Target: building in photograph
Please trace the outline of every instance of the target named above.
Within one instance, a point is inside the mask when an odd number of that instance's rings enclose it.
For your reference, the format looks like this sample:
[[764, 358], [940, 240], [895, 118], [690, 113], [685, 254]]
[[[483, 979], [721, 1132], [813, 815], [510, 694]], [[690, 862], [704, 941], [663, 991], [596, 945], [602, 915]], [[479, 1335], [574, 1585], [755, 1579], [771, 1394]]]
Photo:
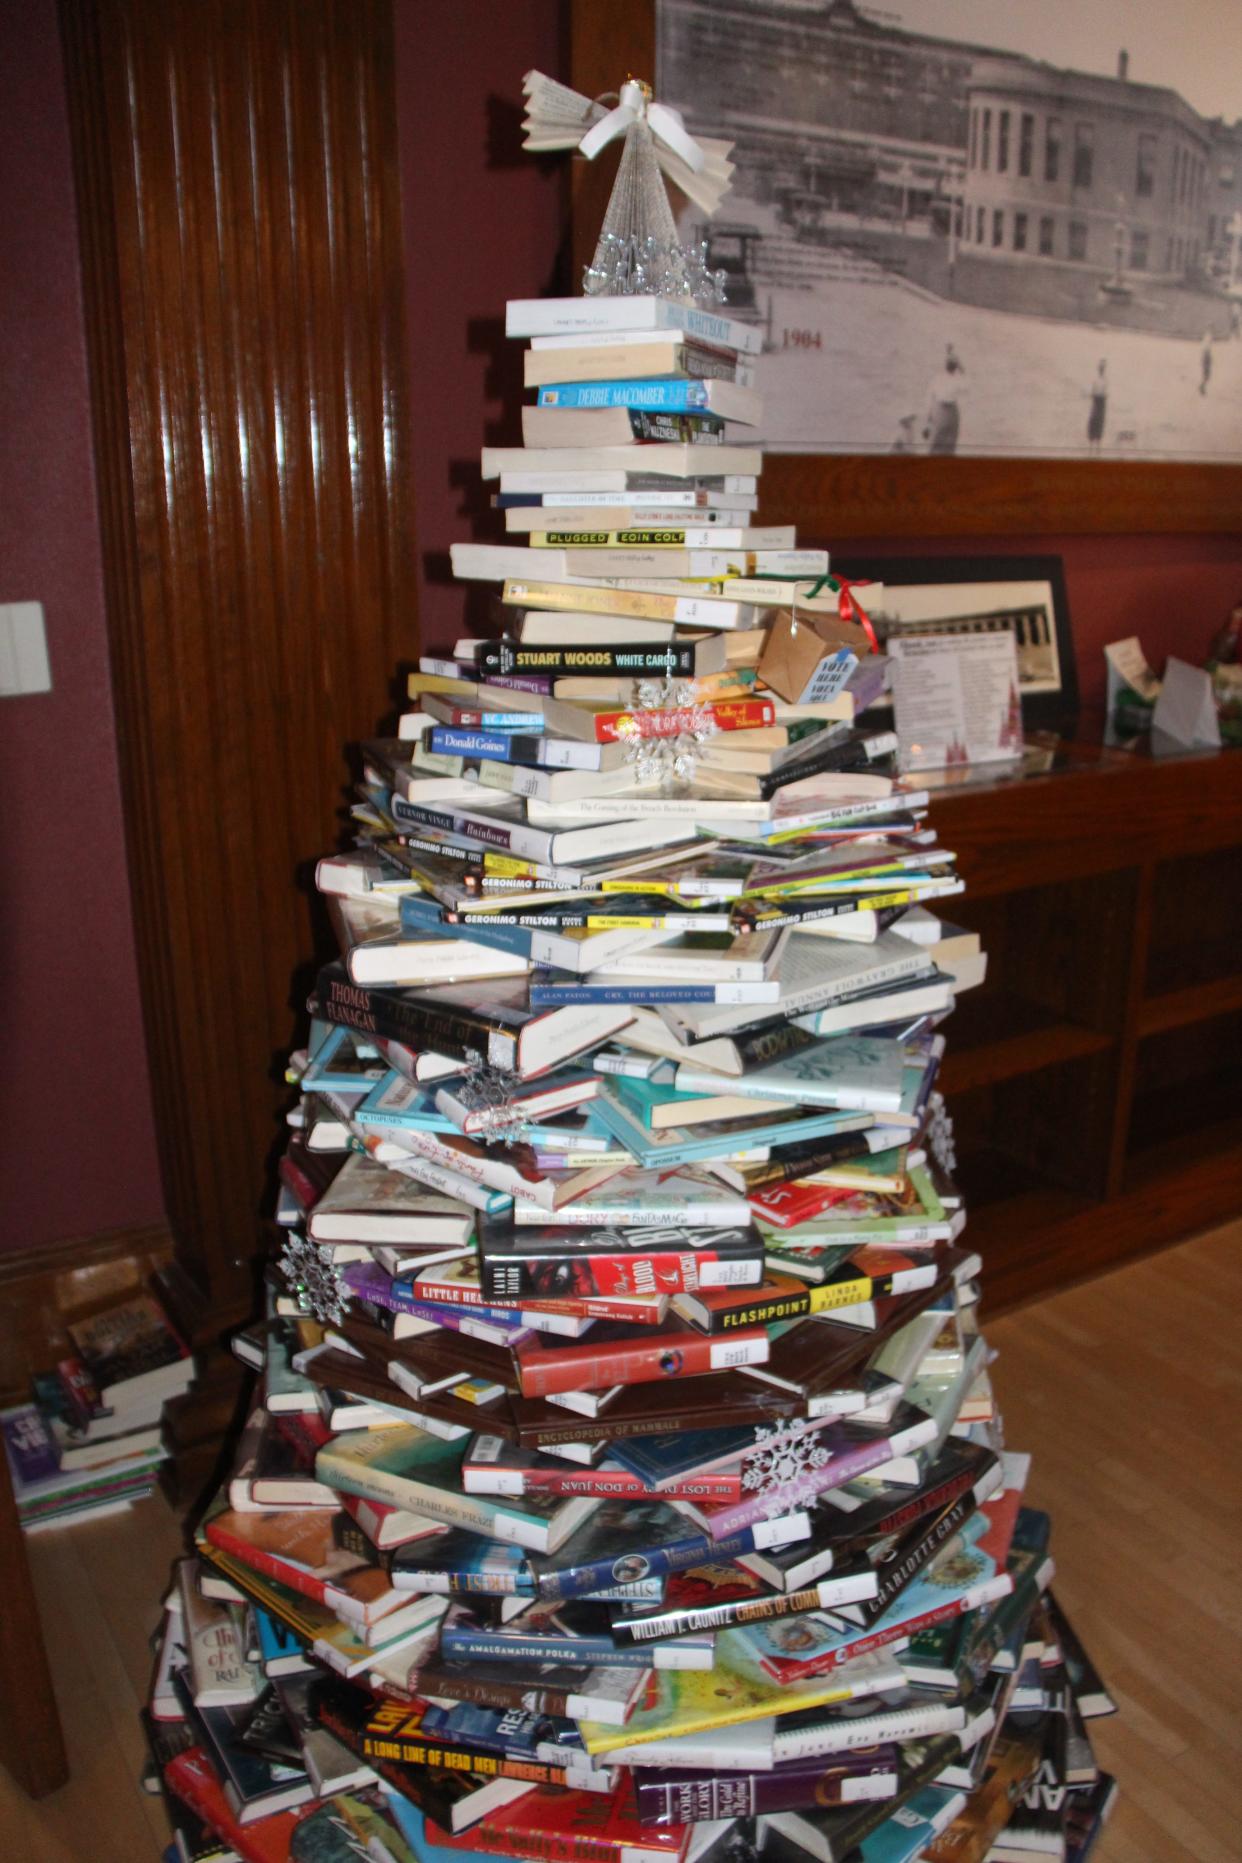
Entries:
[[[1139, 278], [1201, 280], [1208, 246], [1208, 201], [1214, 166], [1211, 127], [1170, 88], [1130, 82], [1122, 52], [1116, 78], [1097, 77], [1013, 55], [976, 59], [968, 81], [969, 125], [961, 245], [963, 256], [1003, 268], [1019, 294], [1038, 272], [1062, 267], [1087, 268], [1102, 293], [1130, 294]], [[1043, 291], [1034, 307], [1046, 307]]]
[[659, 54], [663, 94], [686, 111], [690, 128], [735, 138], [736, 192], [757, 206], [767, 239], [755, 253], [761, 283], [814, 282], [832, 254], [833, 272], [878, 266], [951, 299], [1078, 319], [1135, 323], [1189, 335], [1226, 316], [1221, 293], [1242, 278], [1242, 125], [1203, 118], [1172, 88], [1132, 81], [1123, 50], [1114, 75], [1093, 75], [1022, 55], [905, 30], [847, 0], [659, 0]]

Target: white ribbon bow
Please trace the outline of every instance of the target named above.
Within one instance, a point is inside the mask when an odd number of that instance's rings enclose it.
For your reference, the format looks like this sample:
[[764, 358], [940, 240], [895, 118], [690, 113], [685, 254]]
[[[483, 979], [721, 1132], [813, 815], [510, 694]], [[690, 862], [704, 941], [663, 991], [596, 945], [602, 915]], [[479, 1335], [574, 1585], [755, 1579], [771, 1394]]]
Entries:
[[591, 161], [611, 142], [624, 133], [631, 123], [645, 119], [654, 137], [676, 156], [695, 174], [701, 173], [707, 161], [706, 151], [686, 132], [680, 113], [670, 107], [655, 102], [647, 88], [631, 78], [621, 88], [618, 105], [601, 118], [581, 137], [577, 148]]
[[630, 78], [620, 89], [618, 104], [612, 110], [541, 73], [531, 70], [523, 79], [527, 104], [524, 147], [535, 152], [575, 149], [591, 160], [636, 122], [645, 120], [652, 134], [656, 158], [663, 174], [707, 215], [713, 214], [730, 187], [733, 165], [729, 159], [733, 144], [713, 139], [696, 139], [687, 132], [679, 111], [654, 101], [648, 86]]

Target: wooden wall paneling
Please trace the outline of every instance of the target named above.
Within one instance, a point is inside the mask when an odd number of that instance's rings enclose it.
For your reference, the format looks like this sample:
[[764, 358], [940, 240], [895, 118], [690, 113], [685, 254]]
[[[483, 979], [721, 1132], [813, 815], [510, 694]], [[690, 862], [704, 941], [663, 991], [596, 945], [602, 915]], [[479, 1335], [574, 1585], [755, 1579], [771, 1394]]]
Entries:
[[[961, 537], [1156, 532], [1235, 534], [1242, 505], [1242, 465], [1155, 462], [829, 454], [770, 454], [763, 476], [764, 509], [770, 521], [794, 522], [808, 544], [837, 537]], [[656, 0], [571, 0], [570, 84], [589, 97], [615, 88], [630, 74], [656, 80]], [[611, 150], [593, 163], [575, 158], [572, 188], [574, 286], [594, 246], [617, 161]]]
[[164, 1186], [176, 1254], [171, 1282], [184, 1318], [201, 1342], [250, 1309], [255, 1249], [286, 1098], [279, 1063], [300, 1022], [318, 948], [305, 880], [313, 859], [337, 843], [347, 773], [341, 747], [372, 733], [385, 710], [396, 660], [415, 651], [391, 0], [61, 0], [88, 315], [97, 464], [130, 865]]

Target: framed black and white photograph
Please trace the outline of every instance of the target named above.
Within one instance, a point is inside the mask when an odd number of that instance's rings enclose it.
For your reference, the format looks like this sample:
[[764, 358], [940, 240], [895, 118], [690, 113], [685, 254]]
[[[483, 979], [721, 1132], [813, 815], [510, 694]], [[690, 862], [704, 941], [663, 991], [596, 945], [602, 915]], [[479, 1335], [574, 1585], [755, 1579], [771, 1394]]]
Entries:
[[974, 635], [1007, 631], [1014, 634], [1023, 725], [1026, 729], [1067, 730], [1072, 726], [1078, 710], [1077, 678], [1070, 615], [1060, 556], [996, 556], [899, 558], [868, 561], [834, 558], [833, 569], [848, 577], [878, 579], [874, 593], [861, 582], [858, 591], [882, 645], [896, 634]]
[[711, 262], [727, 273], [734, 312], [763, 323], [769, 339], [756, 376], [766, 404], [761, 438], [779, 452], [971, 454], [997, 458], [1236, 462], [1242, 458], [1242, 12], [1236, 0], [1185, 0], [1177, 7], [1136, 6], [1116, 0], [887, 0], [655, 0], [655, 88], [694, 132], [733, 140], [734, 189], [711, 224], [685, 210], [682, 229], [708, 239]]

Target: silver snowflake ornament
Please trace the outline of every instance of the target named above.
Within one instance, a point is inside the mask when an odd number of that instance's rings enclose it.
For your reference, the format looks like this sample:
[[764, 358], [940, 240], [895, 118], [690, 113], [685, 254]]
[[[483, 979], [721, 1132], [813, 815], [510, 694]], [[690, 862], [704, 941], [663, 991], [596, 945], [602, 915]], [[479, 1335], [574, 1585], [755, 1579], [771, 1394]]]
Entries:
[[951, 1177], [956, 1167], [957, 1161], [953, 1120], [948, 1111], [942, 1093], [935, 1092], [929, 1097], [926, 1135], [928, 1147], [938, 1167], [947, 1175]]
[[786, 1426], [759, 1426], [755, 1432], [756, 1446], [742, 1461], [741, 1487], [762, 1503], [763, 1517], [776, 1518], [798, 1508], [817, 1504], [823, 1485], [816, 1475], [831, 1459], [817, 1432], [809, 1429], [804, 1422], [795, 1421]]
[[297, 1232], [291, 1231], [283, 1238], [278, 1265], [288, 1284], [290, 1294], [303, 1314], [326, 1324], [340, 1324], [349, 1305], [349, 1297], [341, 1272], [336, 1266], [331, 1252]]
[[468, 1133], [485, 1145], [493, 1143], [515, 1144], [527, 1137], [525, 1115], [513, 1099], [518, 1078], [516, 1074], [489, 1066], [477, 1050], [470, 1050], [465, 1057], [469, 1071], [457, 1089], [457, 1097], [466, 1108], [469, 1116]]

